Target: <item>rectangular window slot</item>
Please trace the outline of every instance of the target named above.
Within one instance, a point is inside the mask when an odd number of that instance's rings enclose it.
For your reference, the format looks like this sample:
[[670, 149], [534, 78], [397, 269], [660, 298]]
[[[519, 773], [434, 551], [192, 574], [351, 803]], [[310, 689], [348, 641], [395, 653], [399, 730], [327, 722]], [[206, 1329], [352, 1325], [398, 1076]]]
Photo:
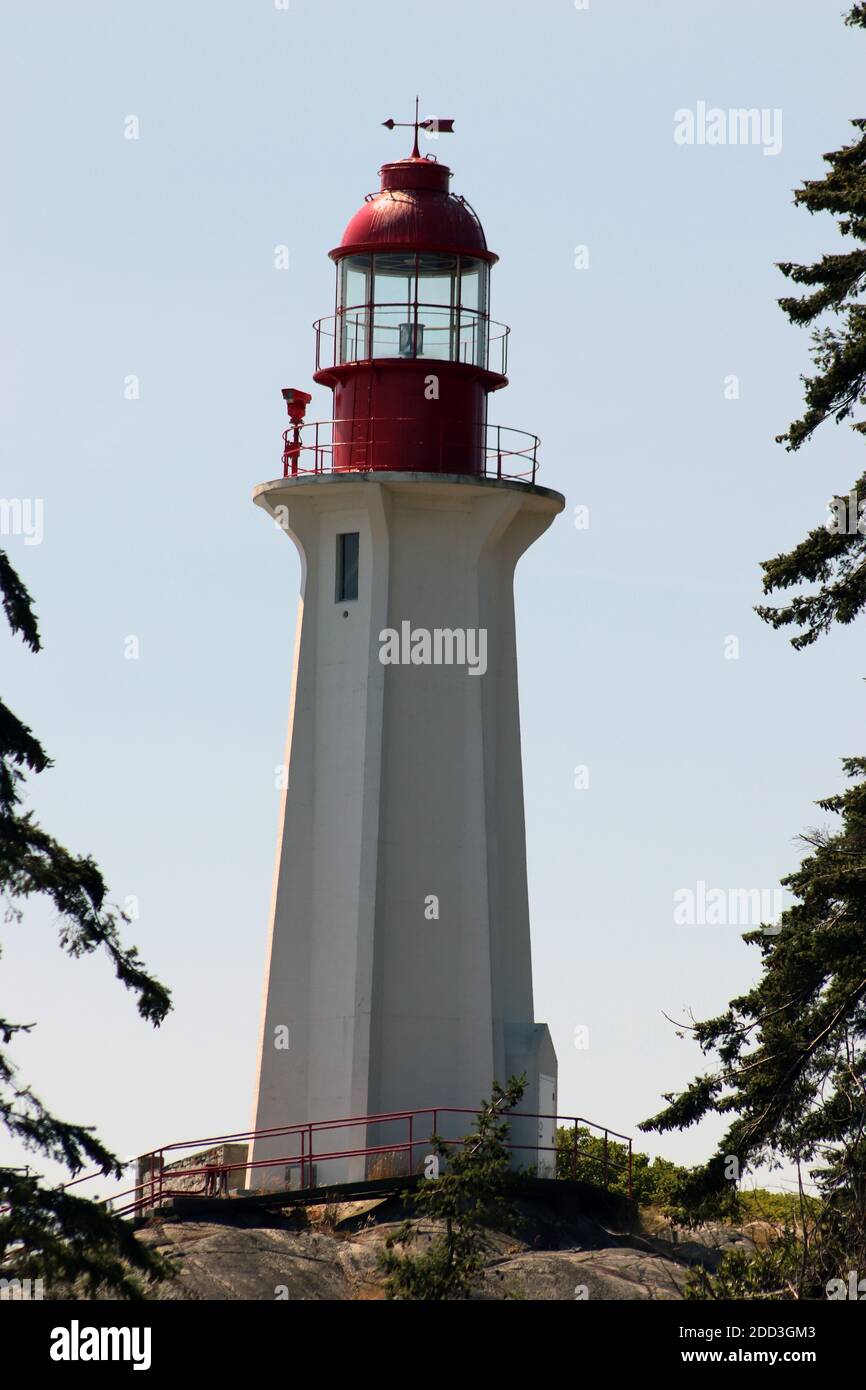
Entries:
[[336, 538], [336, 578], [335, 601], [340, 602], [358, 599], [359, 539], [359, 532], [339, 533]]

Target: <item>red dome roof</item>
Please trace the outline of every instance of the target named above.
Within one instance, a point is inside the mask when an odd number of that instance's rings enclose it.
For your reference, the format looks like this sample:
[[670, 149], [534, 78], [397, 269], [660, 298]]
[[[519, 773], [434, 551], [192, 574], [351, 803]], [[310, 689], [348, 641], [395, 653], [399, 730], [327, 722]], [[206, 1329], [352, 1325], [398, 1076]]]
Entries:
[[448, 252], [479, 256], [491, 263], [498, 259], [488, 248], [479, 218], [463, 198], [449, 192], [450, 169], [436, 161], [420, 157], [411, 157], [383, 165], [381, 191], [371, 195], [346, 226], [340, 245], [329, 254], [335, 260], [352, 253], [382, 250], [410, 250]]

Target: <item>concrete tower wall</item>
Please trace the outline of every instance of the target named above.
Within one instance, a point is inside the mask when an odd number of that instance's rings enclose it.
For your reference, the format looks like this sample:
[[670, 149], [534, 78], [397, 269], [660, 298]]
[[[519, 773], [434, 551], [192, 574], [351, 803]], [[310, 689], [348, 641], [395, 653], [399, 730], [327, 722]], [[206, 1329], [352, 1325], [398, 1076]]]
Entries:
[[[257, 489], [256, 500], [290, 533], [302, 557], [302, 594], [295, 657], [285, 791], [274, 884], [254, 1127], [264, 1127], [430, 1106], [477, 1106], [496, 1080], [525, 1069], [529, 1081], [522, 1109], [539, 1109], [539, 1075], [555, 1087], [556, 1061], [546, 1028], [533, 1019], [513, 597], [513, 567], [564, 504], [558, 494], [521, 484], [448, 476], [372, 472], [279, 480]], [[468, 665], [382, 664], [380, 632], [473, 629], [487, 671], [473, 675]], [[337, 535], [355, 530], [360, 538], [358, 599], [335, 601]], [[398, 1131], [334, 1131], [333, 1150], [388, 1142]], [[286, 1153], [286, 1140], [257, 1140], [254, 1160]], [[535, 1162], [533, 1125], [521, 1129], [522, 1162]], [[289, 1028], [289, 1049], [274, 1045], [280, 1027]], [[453, 1117], [454, 1137], [467, 1129], [467, 1117]], [[251, 1175], [253, 1185], [268, 1185], [260, 1169]], [[285, 1174], [274, 1168], [269, 1179], [282, 1186]]]

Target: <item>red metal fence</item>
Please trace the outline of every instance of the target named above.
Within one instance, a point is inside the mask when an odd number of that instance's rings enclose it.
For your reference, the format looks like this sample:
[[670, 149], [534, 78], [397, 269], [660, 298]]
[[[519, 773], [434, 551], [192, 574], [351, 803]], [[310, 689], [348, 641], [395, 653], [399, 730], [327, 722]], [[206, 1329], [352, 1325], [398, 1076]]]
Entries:
[[[461, 1107], [430, 1107], [422, 1109], [343, 1118], [172, 1142], [141, 1156], [138, 1162], [148, 1165], [148, 1176], [110, 1199], [116, 1214], [131, 1215], [180, 1195], [227, 1195], [233, 1173], [283, 1168], [287, 1181], [295, 1171], [300, 1189], [314, 1187], [317, 1169], [327, 1163], [350, 1159], [369, 1160], [381, 1156], [405, 1155], [406, 1173], [393, 1176], [406, 1176], [415, 1170], [415, 1150], [428, 1149], [443, 1117], [476, 1114], [472, 1109]], [[506, 1118], [553, 1123], [554, 1144], [505, 1142], [509, 1151], [550, 1154], [556, 1176], [587, 1180], [606, 1188], [619, 1179], [628, 1196], [632, 1196], [633, 1155], [631, 1138], [581, 1117], [511, 1111]], [[222, 1145], [284, 1140], [286, 1150], [273, 1157], [250, 1161], [249, 1157], [237, 1162], [196, 1163], [197, 1154], [190, 1155], [190, 1167], [172, 1161], [184, 1151], [212, 1149]], [[332, 1132], [395, 1124], [406, 1127], [402, 1136], [384, 1143], [367, 1144], [365, 1132], [354, 1147], [333, 1148]], [[67, 1188], [105, 1178], [99, 1171], [74, 1179]], [[592, 1132], [601, 1139], [601, 1148], [587, 1154], [586, 1135]], [[557, 1130], [570, 1129], [574, 1139], [557, 1144]], [[443, 1139], [444, 1144], [460, 1146], [462, 1139]], [[201, 1187], [189, 1188], [189, 1179], [201, 1179]]]
[[473, 427], [478, 438], [477, 444], [464, 442], [467, 430], [462, 421], [445, 419], [438, 422], [438, 434], [431, 436], [431, 424], [420, 425], [416, 417], [372, 417], [358, 421], [335, 419], [305, 422], [283, 431], [283, 473], [285, 477], [307, 474], [373, 471], [378, 450], [405, 460], [405, 471], [412, 471], [414, 461], [422, 450], [426, 460], [423, 472], [436, 471], [430, 461], [434, 461], [440, 472], [453, 471], [453, 458], [459, 457], [463, 469], [469, 463], [472, 473], [487, 477], [534, 483], [538, 469], [538, 436], [496, 423]]
[[510, 328], [475, 309], [423, 302], [393, 301], [345, 307], [337, 314], [320, 318], [313, 325], [316, 338], [315, 363], [317, 371], [343, 364], [412, 358], [427, 361], [459, 362], [477, 366], [503, 376], [507, 375]]

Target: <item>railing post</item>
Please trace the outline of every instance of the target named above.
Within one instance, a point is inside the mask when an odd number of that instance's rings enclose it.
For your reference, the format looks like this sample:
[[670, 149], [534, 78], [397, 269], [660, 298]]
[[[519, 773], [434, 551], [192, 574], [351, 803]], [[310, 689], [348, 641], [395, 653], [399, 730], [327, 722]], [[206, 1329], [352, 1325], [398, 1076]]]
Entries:
[[628, 1146], [628, 1195], [630, 1202], [633, 1198], [633, 1141], [629, 1137]]
[[408, 1131], [409, 1147], [408, 1152], [409, 1156], [408, 1165], [408, 1176], [413, 1176], [413, 1150], [414, 1146], [413, 1141], [413, 1114], [408, 1115]]
[[603, 1184], [606, 1189], [608, 1186], [608, 1132], [605, 1128], [604, 1135], [603, 1168]]
[[572, 1166], [572, 1173], [573, 1181], [577, 1179], [578, 1138], [578, 1121], [576, 1117], [574, 1121], [573, 1132], [574, 1136], [573, 1143]]
[[313, 1137], [312, 1122], [308, 1126], [308, 1141], [309, 1145], [308, 1158], [308, 1169], [309, 1181], [307, 1185], [312, 1188], [314, 1184], [313, 1181]]

